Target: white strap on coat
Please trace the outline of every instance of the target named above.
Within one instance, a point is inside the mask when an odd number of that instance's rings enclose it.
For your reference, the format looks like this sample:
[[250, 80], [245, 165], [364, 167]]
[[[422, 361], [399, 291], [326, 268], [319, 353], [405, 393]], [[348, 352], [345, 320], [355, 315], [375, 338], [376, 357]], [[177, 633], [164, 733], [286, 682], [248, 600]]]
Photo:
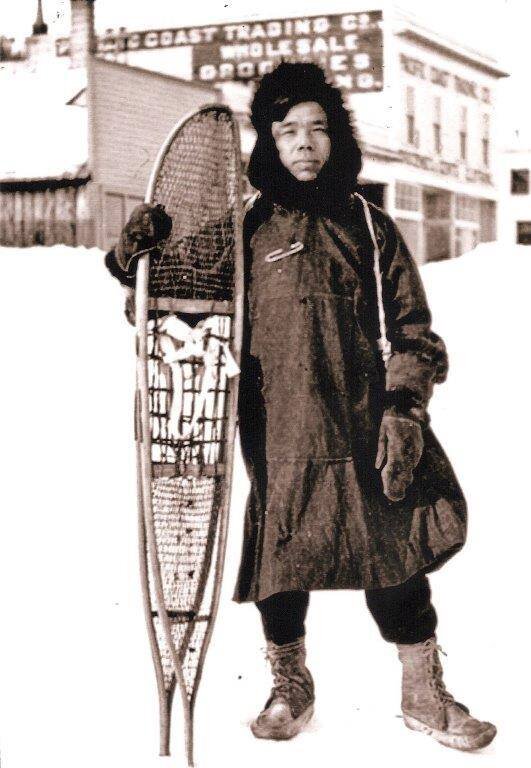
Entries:
[[382, 279], [380, 265], [380, 250], [377, 241], [368, 203], [361, 194], [355, 193], [362, 203], [366, 221], [373, 245], [374, 261], [374, 273], [376, 282], [378, 309], [378, 313], [380, 336], [378, 340], [378, 345], [385, 365], [392, 353], [391, 344], [387, 337], [386, 326], [385, 311], [383, 301]]
[[[221, 356], [221, 367], [228, 379], [239, 373], [239, 368], [227, 344], [214, 336], [219, 320], [217, 316], [212, 316], [193, 328], [174, 315], [168, 315], [159, 324], [159, 341], [163, 362], [171, 367], [173, 383], [173, 393], [169, 415], [168, 425], [174, 440], [184, 440], [191, 436], [197, 423], [203, 412], [209, 391], [213, 390], [216, 384]], [[204, 367], [200, 392], [195, 401], [191, 421], [185, 424], [179, 430], [179, 422], [183, 411], [184, 377], [183, 363], [195, 358], [203, 359]], [[190, 365], [190, 376], [193, 370]]]

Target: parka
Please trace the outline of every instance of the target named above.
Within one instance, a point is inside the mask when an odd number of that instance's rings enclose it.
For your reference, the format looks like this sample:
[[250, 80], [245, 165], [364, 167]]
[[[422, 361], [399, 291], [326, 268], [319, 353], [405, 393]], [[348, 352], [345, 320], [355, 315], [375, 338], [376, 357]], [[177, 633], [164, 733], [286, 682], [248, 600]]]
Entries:
[[[299, 206], [296, 199], [279, 203], [259, 196], [244, 220], [246, 289], [245, 322], [239, 404], [241, 445], [251, 484], [245, 515], [243, 550], [234, 598], [237, 602], [261, 600], [279, 591], [294, 590], [381, 588], [400, 584], [415, 574], [435, 570], [462, 547], [466, 534], [466, 503], [450, 463], [430, 427], [426, 409], [435, 383], [444, 381], [448, 364], [444, 343], [431, 329], [431, 318], [419, 272], [393, 220], [377, 206], [369, 205], [379, 250], [386, 327], [392, 353], [385, 366], [378, 345], [379, 328], [372, 245], [360, 200], [350, 196], [348, 205], [329, 210], [310, 205]], [[375, 467], [379, 429], [383, 413], [390, 407], [423, 422], [424, 451], [404, 500], [392, 503], [384, 495], [379, 471]]]
[[[243, 549], [234, 597], [235, 601], [258, 601], [281, 591], [328, 589], [372, 589], [398, 585], [417, 573], [435, 570], [462, 547], [466, 534], [466, 503], [449, 461], [430, 428], [426, 409], [435, 384], [445, 379], [448, 363], [443, 341], [431, 330], [431, 318], [418, 270], [395, 223], [383, 210], [371, 205], [370, 213], [381, 256], [379, 268], [387, 338], [392, 352], [385, 365], [378, 347], [380, 328], [372, 243], [360, 198], [355, 197], [362, 154], [340, 92], [326, 82], [323, 70], [311, 63], [285, 64], [263, 77], [251, 104], [251, 120], [258, 137], [248, 164], [248, 180], [261, 194], [246, 214], [244, 222], [245, 291], [244, 326], [239, 395], [240, 440], [251, 486], [245, 512]], [[270, 127], [299, 102], [317, 102], [326, 113], [330, 156], [313, 182], [298, 182], [281, 162]], [[424, 448], [412, 482], [403, 500], [392, 503], [384, 494], [380, 472], [375, 466], [382, 416], [388, 413], [401, 414], [422, 424]], [[127, 283], [110, 253], [106, 264], [121, 281]]]

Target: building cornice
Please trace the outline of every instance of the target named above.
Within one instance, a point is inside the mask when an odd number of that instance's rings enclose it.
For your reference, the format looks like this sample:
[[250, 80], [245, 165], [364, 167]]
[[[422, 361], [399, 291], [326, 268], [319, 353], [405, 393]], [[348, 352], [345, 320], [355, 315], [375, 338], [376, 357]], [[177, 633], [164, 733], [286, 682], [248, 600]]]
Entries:
[[379, 146], [361, 140], [359, 141], [363, 156], [372, 160], [384, 160], [390, 162], [395, 162], [400, 160], [400, 156], [399, 152], [388, 148]]
[[495, 78], [501, 78], [508, 77], [510, 73], [501, 68], [493, 58], [444, 37], [435, 32], [424, 27], [403, 12], [398, 13], [394, 32], [396, 36], [411, 40], [417, 43], [448, 57], [466, 64]]

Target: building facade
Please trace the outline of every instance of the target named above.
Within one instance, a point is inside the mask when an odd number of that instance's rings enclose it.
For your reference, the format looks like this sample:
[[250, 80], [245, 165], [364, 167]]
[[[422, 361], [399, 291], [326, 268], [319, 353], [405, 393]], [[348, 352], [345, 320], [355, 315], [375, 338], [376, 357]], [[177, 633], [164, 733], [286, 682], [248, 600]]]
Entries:
[[58, 57], [55, 39], [50, 41], [39, 3], [37, 19], [23, 56], [10, 57], [4, 53], [0, 74], [5, 111], [3, 122], [3, 139], [9, 147], [0, 160], [0, 245], [19, 247], [60, 243], [108, 248], [114, 244], [133, 207], [143, 200], [152, 168], [160, 147], [174, 124], [187, 113], [219, 97], [213, 87], [94, 56], [95, 41], [93, 0], [71, 0], [72, 30], [68, 57]]
[[478, 242], [496, 239], [496, 218], [499, 195], [498, 182], [498, 140], [495, 113], [497, 80], [505, 74], [494, 63], [481, 55], [458, 46], [421, 27], [405, 15], [396, 13], [388, 20], [385, 42], [386, 79], [383, 91], [378, 94], [356, 94], [350, 99], [358, 119], [358, 129], [365, 148], [364, 180], [382, 185], [386, 208], [397, 221], [404, 237], [419, 263], [453, 257], [472, 249]]
[[[100, 44], [101, 54], [162, 71], [177, 71], [184, 77], [211, 76], [225, 99], [241, 117], [243, 152], [249, 154], [255, 138], [246, 113], [254, 89], [253, 80], [283, 59], [305, 59], [311, 57], [323, 63], [332, 82], [344, 88], [345, 99], [352, 110], [365, 157], [361, 181], [366, 195], [394, 215], [406, 240], [419, 263], [458, 256], [480, 242], [496, 239], [499, 196], [499, 141], [496, 122], [497, 83], [505, 74], [491, 58], [447, 40], [422, 26], [390, 4], [378, 10], [353, 0], [351, 13], [285, 19], [244, 21], [240, 24], [131, 33], [124, 29], [113, 38], [111, 33]], [[375, 53], [380, 43], [384, 55]], [[380, 38], [373, 36], [378, 26]]]
[[502, 170], [500, 176], [500, 188], [501, 192], [499, 238], [500, 242], [507, 246], [518, 244], [531, 246], [531, 148], [527, 147], [523, 142], [515, 141], [513, 148], [504, 152], [502, 158]]
[[[231, 24], [161, 30], [128, 31], [125, 27], [99, 36], [94, 34], [94, 0], [72, 0], [72, 34], [68, 39], [54, 41], [55, 62], [69, 61], [70, 68], [82, 66], [82, 50], [95, 52], [96, 62], [105, 60], [145, 70], [190, 82], [189, 87], [204, 89], [204, 101], [216, 98], [230, 104], [240, 119], [243, 156], [248, 158], [255, 139], [247, 114], [257, 78], [273, 68], [281, 59], [314, 59], [325, 65], [329, 79], [344, 90], [345, 101], [352, 110], [364, 157], [361, 180], [366, 196], [386, 208], [397, 221], [405, 239], [419, 263], [458, 256], [482, 241], [496, 240], [499, 199], [500, 152], [496, 120], [497, 82], [506, 75], [490, 58], [445, 39], [394, 8], [389, 2], [374, 9], [361, 0], [353, 0], [351, 12], [307, 17], [255, 20]], [[104, 130], [92, 135], [90, 170], [96, 175], [101, 162], [106, 184], [121, 188], [115, 162], [103, 169], [104, 157], [114, 158], [115, 144], [108, 144]], [[130, 86], [130, 97], [145, 91], [141, 74], [120, 80], [118, 91], [121, 105]], [[143, 152], [135, 137], [120, 134], [120, 147], [131, 141], [139, 154]], [[50, 48], [49, 42], [29, 45], [29, 53]], [[105, 95], [94, 79], [92, 90], [105, 102]], [[106, 102], [107, 114], [114, 115], [113, 98]], [[110, 220], [104, 204], [101, 212], [106, 222]], [[170, 98], [163, 87], [159, 98]], [[155, 115], [161, 107], [153, 100]], [[134, 197], [143, 194], [138, 184]], [[102, 223], [103, 230], [110, 232], [108, 224]]]

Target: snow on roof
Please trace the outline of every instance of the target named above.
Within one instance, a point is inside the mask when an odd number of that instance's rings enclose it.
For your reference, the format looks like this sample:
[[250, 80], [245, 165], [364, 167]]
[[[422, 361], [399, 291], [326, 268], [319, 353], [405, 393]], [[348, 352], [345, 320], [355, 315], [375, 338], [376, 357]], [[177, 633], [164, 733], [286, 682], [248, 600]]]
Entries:
[[28, 72], [3, 75], [1, 84], [3, 109], [2, 138], [3, 150], [0, 156], [0, 181], [74, 178], [87, 175], [88, 149], [88, 121], [86, 108], [79, 105], [79, 98], [74, 104], [68, 105], [86, 86], [86, 74], [84, 70], [71, 70], [63, 66], [55, 66], [37, 74]]

